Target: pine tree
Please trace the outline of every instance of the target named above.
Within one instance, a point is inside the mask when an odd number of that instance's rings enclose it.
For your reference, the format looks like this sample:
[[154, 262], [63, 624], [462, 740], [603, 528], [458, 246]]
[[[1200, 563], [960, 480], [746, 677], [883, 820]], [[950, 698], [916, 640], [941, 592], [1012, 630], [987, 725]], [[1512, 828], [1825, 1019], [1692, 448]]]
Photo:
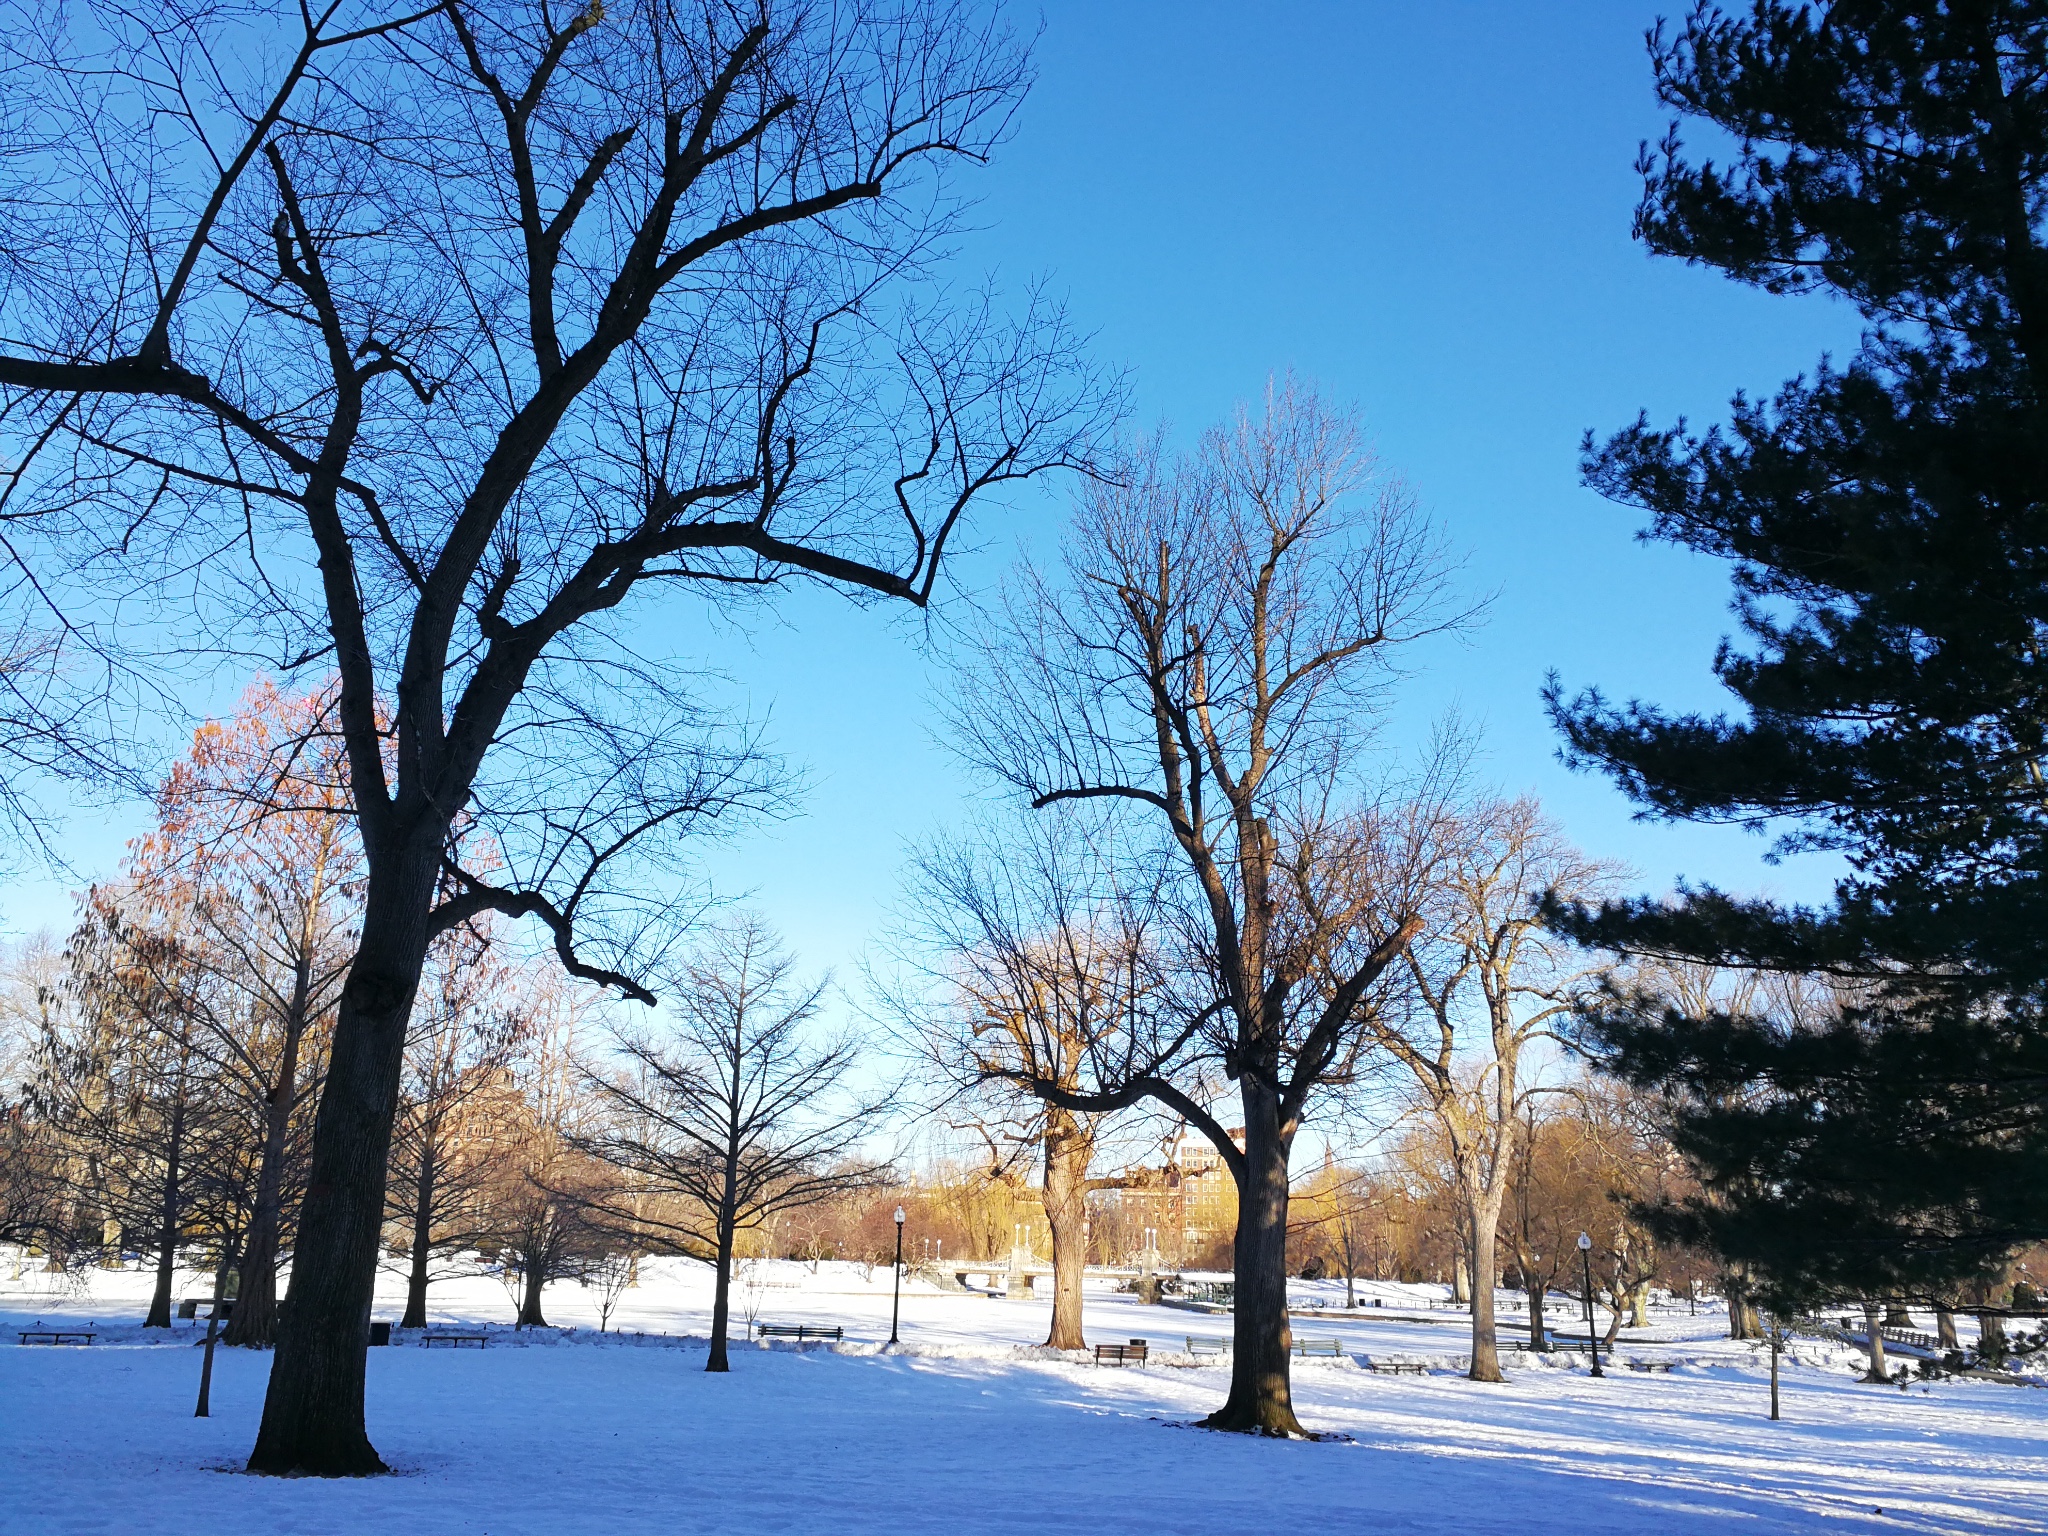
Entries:
[[1780, 851], [1836, 849], [1850, 866], [1824, 909], [1792, 909], [1706, 890], [1551, 915], [1573, 936], [1623, 953], [1827, 978], [1835, 997], [1825, 1014], [1690, 1013], [1649, 992], [1617, 992], [1587, 1020], [1622, 1073], [1675, 1091], [1678, 1141], [1709, 1175], [1710, 1191], [1684, 1214], [1690, 1230], [1789, 1289], [1937, 1289], [2048, 1230], [2048, 1021], [2048, 844], [2048, 659], [2048, 256], [2041, 239], [2048, 180], [2048, 6], [2039, 3], [1755, 5], [1738, 17], [1701, 4], [1678, 30], [1650, 35], [1660, 99], [1735, 141], [1727, 163], [1688, 159], [1677, 128], [1640, 162], [1646, 182], [1636, 230], [1646, 245], [1774, 293], [1830, 292], [1856, 306], [1867, 326], [1854, 357], [1788, 383], [1767, 403], [1736, 397], [1728, 424], [1702, 433], [1638, 423], [1584, 450], [1588, 484], [1651, 515], [1647, 535], [1731, 562], [1741, 639], [1723, 643], [1712, 667], [1742, 709], [1714, 718], [1549, 694], [1572, 761], [1606, 770], [1651, 816], [1772, 828]]

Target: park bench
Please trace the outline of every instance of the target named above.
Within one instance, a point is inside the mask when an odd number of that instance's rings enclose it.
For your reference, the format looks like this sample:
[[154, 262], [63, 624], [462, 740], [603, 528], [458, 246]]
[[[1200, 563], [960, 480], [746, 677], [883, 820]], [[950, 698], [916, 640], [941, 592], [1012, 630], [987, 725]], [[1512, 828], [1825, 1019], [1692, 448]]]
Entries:
[[69, 1343], [85, 1345], [93, 1344], [96, 1334], [89, 1330], [53, 1330], [30, 1329], [18, 1331], [20, 1345], [43, 1344], [55, 1346]]
[[1209, 1338], [1194, 1336], [1186, 1336], [1186, 1352], [1192, 1356], [1219, 1356], [1229, 1352], [1231, 1345], [1230, 1341], [1218, 1338]]
[[1129, 1363], [1145, 1363], [1148, 1353], [1147, 1341], [1143, 1339], [1133, 1339], [1125, 1344], [1098, 1344], [1094, 1346], [1094, 1359], [1097, 1366], [1111, 1362], [1120, 1366]]
[[458, 1348], [465, 1344], [472, 1343], [481, 1349], [486, 1345], [487, 1335], [482, 1333], [423, 1332], [419, 1338], [420, 1347], [430, 1347], [436, 1345], [445, 1345]]
[[1341, 1342], [1334, 1337], [1325, 1339], [1296, 1338], [1293, 1342], [1294, 1353], [1305, 1357], [1313, 1355], [1326, 1355], [1339, 1358], [1343, 1353]]
[[1629, 1369], [1641, 1372], [1657, 1372], [1670, 1373], [1674, 1368], [1676, 1362], [1668, 1361], [1653, 1361], [1631, 1360], [1626, 1362]]
[[230, 1317], [234, 1303], [232, 1299], [223, 1299], [217, 1302], [211, 1297], [181, 1299], [178, 1305], [177, 1315], [179, 1319], [194, 1320], [200, 1315], [199, 1310], [203, 1306], [209, 1309], [207, 1315], [224, 1321]]
[[756, 1339], [783, 1338], [794, 1339], [800, 1342], [811, 1340], [828, 1340], [836, 1342], [843, 1340], [843, 1327], [839, 1325], [824, 1326], [803, 1324], [793, 1325], [757, 1324], [755, 1331]]
[[1375, 1374], [1392, 1374], [1396, 1375], [1407, 1373], [1420, 1376], [1426, 1374], [1427, 1368], [1424, 1364], [1417, 1362], [1367, 1361], [1368, 1369]]

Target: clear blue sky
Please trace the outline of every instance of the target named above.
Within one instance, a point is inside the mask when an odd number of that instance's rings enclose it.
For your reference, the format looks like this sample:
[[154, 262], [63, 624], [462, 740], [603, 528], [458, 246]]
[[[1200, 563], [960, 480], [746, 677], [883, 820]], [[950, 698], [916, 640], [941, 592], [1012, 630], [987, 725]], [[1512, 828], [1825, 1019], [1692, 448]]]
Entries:
[[[1762, 841], [1735, 832], [1643, 827], [1606, 783], [1563, 771], [1537, 696], [1544, 674], [1683, 706], [1716, 703], [1707, 661], [1727, 625], [1725, 572], [1717, 565], [1633, 541], [1636, 518], [1577, 487], [1578, 438], [1633, 417], [1716, 419], [1733, 389], [1767, 390], [1855, 339], [1854, 315], [1823, 302], [1771, 299], [1668, 261], [1652, 261], [1628, 239], [1637, 140], [1662, 132], [1640, 36], [1659, 8], [1631, 3], [1162, 4], [1063, 0], [1045, 7], [1038, 83], [1007, 152], [969, 183], [983, 201], [964, 276], [989, 270], [1009, 286], [1047, 276], [1106, 358], [1132, 369], [1139, 421], [1167, 420], [1190, 436], [1287, 368], [1362, 406], [1384, 458], [1469, 552], [1472, 588], [1499, 591], [1487, 625], [1464, 644], [1438, 647], [1400, 728], [1418, 737], [1451, 705], [1485, 728], [1489, 774], [1508, 789], [1536, 791], [1587, 849], [1632, 863], [1652, 890], [1685, 876], [1805, 898], [1825, 892], [1825, 865], [1766, 866]], [[904, 842], [958, 816], [971, 789], [930, 735], [930, 693], [945, 677], [916, 624], [810, 593], [712, 657], [772, 719], [775, 742], [812, 775], [803, 815], [718, 854], [713, 868], [727, 888], [748, 890], [808, 960], [846, 975], [897, 890]], [[1021, 540], [1045, 541], [1062, 514], [1056, 498], [1039, 498], [989, 525], [964, 577], [987, 586]], [[0, 925], [17, 930], [69, 926], [68, 880], [18, 882], [0, 907]], [[80, 862], [108, 870], [136, 820], [80, 814], [71, 823]]]

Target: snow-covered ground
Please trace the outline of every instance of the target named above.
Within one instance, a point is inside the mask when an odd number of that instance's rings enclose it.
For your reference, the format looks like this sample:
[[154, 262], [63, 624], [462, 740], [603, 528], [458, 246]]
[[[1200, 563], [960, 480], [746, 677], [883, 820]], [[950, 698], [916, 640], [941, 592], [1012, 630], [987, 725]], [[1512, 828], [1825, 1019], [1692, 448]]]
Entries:
[[[1724, 1340], [1719, 1312], [1660, 1308], [1651, 1328], [1626, 1332], [1613, 1373], [1593, 1381], [1581, 1356], [1509, 1357], [1506, 1386], [1477, 1386], [1458, 1377], [1467, 1331], [1438, 1288], [1370, 1286], [1384, 1306], [1296, 1321], [1297, 1336], [1340, 1339], [1344, 1357], [1296, 1362], [1296, 1406], [1308, 1427], [1350, 1438], [1309, 1444], [1250, 1441], [1185, 1427], [1222, 1398], [1227, 1368], [1183, 1354], [1186, 1336], [1226, 1338], [1228, 1319], [1147, 1305], [1091, 1284], [1086, 1313], [1091, 1340], [1149, 1339], [1149, 1365], [1107, 1369], [1040, 1352], [1049, 1304], [965, 1295], [913, 1281], [902, 1296], [903, 1352], [887, 1355], [889, 1273], [844, 1266], [762, 1265], [741, 1299], [762, 1321], [843, 1323], [843, 1349], [738, 1347], [730, 1376], [702, 1372], [710, 1286], [701, 1267], [651, 1264], [600, 1337], [594, 1293], [566, 1283], [546, 1293], [552, 1331], [513, 1335], [506, 1292], [486, 1276], [436, 1286], [437, 1321], [492, 1325], [487, 1349], [374, 1349], [368, 1397], [373, 1438], [400, 1476], [356, 1482], [283, 1481], [234, 1476], [255, 1432], [269, 1356], [221, 1350], [211, 1420], [191, 1418], [199, 1361], [192, 1323], [169, 1339], [139, 1329], [148, 1275], [99, 1271], [81, 1293], [0, 1271], [0, 1532], [480, 1533], [1032, 1533], [1511, 1532], [2048, 1531], [2048, 1392], [1971, 1381], [1887, 1389], [1854, 1384], [1860, 1356], [1840, 1346], [1801, 1340], [1784, 1369], [1784, 1422], [1768, 1423], [1765, 1361], [1757, 1348]], [[17, 1348], [12, 1329], [95, 1322], [92, 1348]], [[1363, 1359], [1420, 1361], [1438, 1368], [1424, 1376], [1371, 1374]], [[1626, 1370], [1628, 1360], [1675, 1362], [1670, 1375]], [[1341, 1300], [1341, 1286], [1303, 1286], [1299, 1297]], [[401, 1296], [391, 1283], [376, 1315], [395, 1318]]]

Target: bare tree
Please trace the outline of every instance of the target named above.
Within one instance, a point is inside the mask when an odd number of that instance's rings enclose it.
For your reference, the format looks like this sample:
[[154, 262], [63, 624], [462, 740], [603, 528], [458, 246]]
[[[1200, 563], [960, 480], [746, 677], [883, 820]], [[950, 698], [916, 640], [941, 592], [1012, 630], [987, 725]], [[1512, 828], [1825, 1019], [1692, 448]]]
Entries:
[[1494, 1322], [1496, 1235], [1517, 1164], [1515, 1153], [1528, 1096], [1548, 1091], [1525, 1082], [1524, 1055], [1533, 1042], [1554, 1037], [1553, 1026], [1568, 1016], [1594, 971], [1544, 926], [1535, 903], [1548, 891], [1567, 901], [1598, 899], [1615, 875], [1575, 850], [1533, 801], [1526, 799], [1475, 804], [1447, 840], [1425, 935], [1406, 952], [1419, 1007], [1410, 1020], [1384, 1013], [1373, 1024], [1382, 1043], [1408, 1070], [1421, 1103], [1442, 1128], [1460, 1206], [1460, 1230], [1471, 1287], [1472, 1345], [1469, 1378], [1490, 1383], [1502, 1380]]
[[27, 1169], [39, 1237], [55, 1252], [83, 1250], [110, 1257], [131, 1245], [154, 1253], [156, 1276], [144, 1327], [169, 1327], [178, 1249], [203, 1230], [206, 1183], [220, 1174], [225, 1119], [208, 1095], [209, 1064], [195, 1047], [193, 1022], [163, 978], [178, 971], [175, 942], [130, 928], [104, 891], [96, 890], [84, 901], [82, 919], [65, 952], [65, 974], [38, 986], [39, 1041], [21, 1109]]
[[854, 1037], [811, 1038], [825, 983], [797, 984], [793, 963], [758, 919], [724, 925], [677, 973], [667, 1009], [670, 1025], [664, 1036], [621, 1030], [613, 1035], [625, 1070], [585, 1069], [601, 1115], [575, 1145], [626, 1173], [634, 1182], [622, 1201], [616, 1193], [602, 1206], [599, 1221], [665, 1237], [669, 1247], [713, 1264], [715, 1288], [708, 1372], [729, 1370], [726, 1336], [736, 1238], [780, 1212], [797, 1210], [880, 1184], [888, 1170], [859, 1151], [888, 1096], [865, 1097], [848, 1091], [859, 1048]]
[[639, 1254], [632, 1246], [610, 1247], [591, 1269], [586, 1281], [597, 1289], [601, 1333], [608, 1331], [609, 1321], [623, 1299], [626, 1290], [637, 1284]]
[[409, 1038], [393, 1139], [390, 1196], [391, 1219], [406, 1232], [407, 1303], [399, 1326], [420, 1329], [427, 1325], [427, 1290], [450, 1256], [473, 1251], [486, 1241], [491, 1231], [490, 1193], [496, 1177], [497, 1137], [514, 1060], [534, 1036], [553, 1032], [536, 1014], [551, 1010], [557, 999], [497, 953], [485, 919], [445, 933], [433, 947]]
[[83, 1015], [69, 1040], [51, 1032], [42, 1081], [54, 1114], [105, 1169], [120, 1168], [124, 1202], [147, 1186], [162, 1215], [139, 1224], [130, 1210], [122, 1227], [157, 1233], [158, 1279], [149, 1319], [168, 1326], [174, 1247], [195, 1221], [241, 1238], [231, 1266], [240, 1281], [226, 1343], [269, 1343], [276, 1320], [276, 1276], [304, 1179], [311, 1103], [346, 954], [356, 862], [333, 757], [307, 745], [304, 728], [321, 706], [259, 682], [232, 718], [203, 726], [156, 796], [156, 826], [131, 846], [122, 880], [92, 889], [68, 953], [67, 989]]
[[1549, 1291], [1561, 1282], [1569, 1282], [1576, 1255], [1575, 1234], [1587, 1229], [1583, 1214], [1586, 1173], [1569, 1154], [1575, 1138], [1555, 1117], [1541, 1114], [1536, 1100], [1524, 1098], [1521, 1127], [1512, 1144], [1514, 1170], [1496, 1232], [1513, 1264], [1528, 1307], [1529, 1348], [1548, 1353], [1550, 1346], [1545, 1311]]
[[1326, 1151], [1326, 1163], [1292, 1193], [1290, 1230], [1297, 1235], [1315, 1234], [1323, 1238], [1344, 1272], [1347, 1308], [1357, 1307], [1356, 1281], [1369, 1256], [1371, 1223], [1385, 1202], [1372, 1169], [1339, 1165], [1333, 1153]]
[[[751, 739], [722, 732], [693, 665], [649, 652], [627, 621], [653, 591], [693, 590], [725, 610], [799, 580], [924, 607], [971, 504], [1000, 485], [1081, 461], [1115, 394], [1087, 373], [1055, 311], [1039, 302], [1019, 325], [928, 281], [957, 206], [945, 168], [984, 159], [1004, 135], [1028, 78], [1024, 53], [1001, 23], [952, 0], [819, 7], [792, 0], [642, 0], [566, 13], [539, 0], [360, 0], [223, 6], [99, 7], [92, 27], [57, 28], [27, 5], [5, 30], [0, 402], [22, 517], [8, 526], [55, 624], [135, 666], [215, 650], [335, 669], [335, 714], [367, 871], [364, 917], [339, 1008], [293, 1282], [251, 1470], [355, 1475], [383, 1470], [362, 1419], [366, 1326], [384, 1216], [388, 1144], [412, 999], [433, 937], [487, 909], [543, 924], [569, 972], [647, 1001], [632, 915], [687, 830], [764, 803], [776, 787]], [[502, 862], [481, 870], [461, 860], [462, 829], [486, 831]]]
[[516, 1058], [510, 1076], [512, 1091], [494, 1105], [490, 1123], [492, 1174], [484, 1196], [486, 1240], [479, 1248], [493, 1257], [515, 1308], [515, 1327], [547, 1327], [543, 1306], [545, 1286], [557, 1280], [583, 1278], [605, 1253], [607, 1233], [591, 1219], [591, 1204], [603, 1187], [605, 1170], [578, 1147], [595, 1108], [576, 1060], [581, 1014], [569, 998], [537, 1016], [529, 1047]]
[[920, 1052], [951, 1090], [984, 1107], [992, 1170], [1006, 1172], [1010, 1161], [987, 1124], [1002, 1126], [1008, 1146], [1035, 1148], [1042, 1157], [1041, 1197], [1053, 1251], [1053, 1310], [1046, 1345], [1060, 1350], [1085, 1348], [1082, 1309], [1089, 1193], [1125, 1181], [1091, 1175], [1107, 1117], [1046, 1099], [1024, 1084], [1049, 1081], [1071, 1096], [1118, 1073], [1155, 1038], [1167, 991], [1153, 930], [1160, 922], [1158, 869], [1124, 868], [1108, 852], [1112, 829], [1088, 825], [1075, 807], [1062, 807], [1020, 827], [928, 847], [914, 858], [913, 920], [904, 951], [930, 996], [892, 998], [891, 1013], [917, 1020]]
[[163, 978], [210, 1067], [210, 1089], [244, 1106], [254, 1147], [254, 1186], [233, 1311], [222, 1339], [232, 1345], [269, 1346], [277, 1328], [277, 1274], [305, 1178], [309, 1108], [317, 1091], [348, 955], [348, 936], [360, 920], [360, 856], [345, 808], [345, 773], [335, 742], [316, 730], [328, 703], [319, 694], [295, 697], [259, 681], [230, 719], [204, 725], [158, 795], [158, 826], [130, 858], [131, 900], [137, 919], [177, 926], [178, 970]]
[[[1403, 491], [1376, 473], [1355, 420], [1289, 380], [1172, 468], [1148, 448], [1115, 479], [1089, 490], [1067, 545], [1065, 583], [1028, 570], [1014, 590], [956, 720], [968, 753], [1040, 808], [1070, 801], [1104, 802], [1155, 833], [1183, 870], [1188, 963], [1211, 979], [1207, 996], [1115, 1078], [1078, 1092], [1042, 1075], [1027, 1085], [1048, 1102], [1093, 1113], [1155, 1099], [1209, 1137], [1239, 1186], [1235, 1335], [1231, 1395], [1208, 1426], [1277, 1434], [1302, 1434], [1291, 1405], [1285, 1271], [1290, 1149], [1316, 1094], [1354, 1081], [1389, 972], [1420, 930], [1432, 812], [1423, 804], [1394, 806], [1362, 785], [1363, 749], [1399, 647], [1457, 621], [1446, 602], [1447, 563], [1436, 535]], [[1217, 1078], [1235, 1084], [1242, 1146], [1208, 1097]]]
[[[51, 1053], [71, 1047], [71, 993], [67, 954], [46, 935], [38, 934], [0, 949], [0, 1243], [61, 1253], [72, 1245], [76, 1152], [63, 1121], [72, 1094], [61, 1083], [48, 1080]], [[172, 1252], [183, 1229], [184, 1211], [174, 1200], [169, 1221], [155, 1224], [160, 1258], [159, 1286], [166, 1298], [162, 1321], [168, 1323], [169, 1278], [161, 1263], [163, 1232], [170, 1228]], [[153, 1300], [148, 1323], [155, 1325], [157, 1308]]]

